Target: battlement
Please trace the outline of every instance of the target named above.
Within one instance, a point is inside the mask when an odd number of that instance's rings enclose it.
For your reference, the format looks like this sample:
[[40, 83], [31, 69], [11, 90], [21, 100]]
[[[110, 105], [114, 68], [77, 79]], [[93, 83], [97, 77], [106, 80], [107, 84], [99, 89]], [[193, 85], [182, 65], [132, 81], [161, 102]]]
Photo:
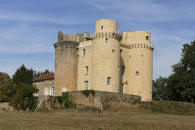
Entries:
[[111, 38], [116, 39], [120, 41], [122, 38], [122, 34], [121, 33], [113, 32], [99, 32], [95, 33], [93, 36], [92, 34], [92, 39], [105, 38]]
[[61, 41], [54, 43], [54, 46], [55, 48], [60, 47], [71, 48], [75, 48], [76, 50], [77, 46], [78, 48], [79, 42], [71, 41]]
[[155, 47], [151, 44], [145, 43], [133, 43], [135, 44], [131, 43], [133, 44], [125, 43], [121, 43], [120, 45], [124, 47], [126, 47], [130, 49], [137, 48], [144, 48], [153, 50], [154, 48]]
[[151, 36], [150, 32], [144, 31], [136, 31], [132, 32], [124, 32], [123, 35], [122, 42], [127, 43], [150, 43], [151, 37]]
[[89, 33], [83, 33], [69, 34], [63, 34], [60, 30], [58, 33], [58, 41], [70, 41], [81, 42], [85, 41], [86, 36], [87, 38], [91, 36], [90, 35]]

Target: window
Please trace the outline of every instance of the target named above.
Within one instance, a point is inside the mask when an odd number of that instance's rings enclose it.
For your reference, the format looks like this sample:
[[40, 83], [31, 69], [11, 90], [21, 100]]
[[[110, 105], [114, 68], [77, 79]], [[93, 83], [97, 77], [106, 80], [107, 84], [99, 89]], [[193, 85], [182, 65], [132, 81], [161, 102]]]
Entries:
[[105, 29], [104, 28], [104, 26], [101, 26], [101, 30]]
[[121, 76], [124, 77], [125, 72], [125, 68], [124, 64], [121, 68]]
[[113, 48], [112, 53], [114, 56], [115, 51]]
[[51, 87], [50, 90], [50, 95], [54, 95], [54, 87]]
[[105, 38], [105, 43], [108, 43], [108, 38]]
[[88, 91], [88, 80], [87, 80], [85, 81], [84, 82], [85, 87], [84, 85], [86, 91], [87, 89]]
[[120, 49], [120, 56], [122, 56], [122, 49]]
[[86, 52], [86, 51], [87, 50], [83, 49], [83, 56], [85, 56]]
[[111, 77], [107, 77], [107, 85], [111, 85]]
[[136, 76], [139, 76], [139, 71], [136, 71]]
[[121, 85], [121, 94], [124, 94], [125, 92], [125, 86], [123, 82]]
[[46, 87], [45, 90], [45, 95], [48, 96], [49, 94], [48, 87]]
[[86, 66], [85, 69], [85, 73], [87, 76], [88, 72], [88, 66]]
[[146, 36], [146, 40], [149, 40], [149, 36]]

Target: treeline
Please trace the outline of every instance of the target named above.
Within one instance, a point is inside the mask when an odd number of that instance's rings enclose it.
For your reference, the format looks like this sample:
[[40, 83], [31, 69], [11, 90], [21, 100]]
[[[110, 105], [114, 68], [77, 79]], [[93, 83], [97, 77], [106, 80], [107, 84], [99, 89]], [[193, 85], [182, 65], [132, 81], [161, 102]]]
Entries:
[[28, 69], [23, 65], [19, 68], [18, 68], [12, 77], [11, 79], [8, 74], [0, 72], [0, 102], [10, 102], [10, 106], [11, 105], [17, 109], [28, 110], [35, 110], [35, 109], [37, 105], [37, 97], [34, 96], [34, 92], [35, 93], [38, 91], [34, 85], [33, 87], [33, 79], [43, 74], [50, 73], [49, 69], [42, 72], [37, 72], [32, 69]]
[[168, 77], [162, 78], [164, 77], [160, 77], [154, 81], [153, 82], [153, 99], [156, 100], [164, 100], [181, 101], [194, 102], [195, 104], [195, 41], [192, 42], [188, 44], [184, 44], [183, 47], [181, 56], [181, 60], [176, 64], [172, 66], [173, 70], [173, 73]]

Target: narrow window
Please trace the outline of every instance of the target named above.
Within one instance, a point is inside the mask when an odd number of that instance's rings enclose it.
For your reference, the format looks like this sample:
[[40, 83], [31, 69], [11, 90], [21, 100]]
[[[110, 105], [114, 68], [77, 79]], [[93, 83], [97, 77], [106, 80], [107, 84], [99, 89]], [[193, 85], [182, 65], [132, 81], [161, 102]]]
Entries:
[[104, 28], [104, 26], [101, 26], [101, 30], [105, 29]]
[[121, 85], [121, 94], [124, 94], [125, 90], [125, 86], [123, 82]]
[[49, 95], [48, 88], [47, 86], [45, 89], [45, 96], [48, 96]]
[[113, 48], [112, 53], [114, 56], [115, 51]]
[[86, 66], [85, 69], [85, 74], [88, 75], [88, 66]]
[[87, 50], [83, 49], [83, 56], [85, 56], [86, 52], [86, 51]]
[[51, 87], [50, 90], [50, 95], [53, 95], [54, 93], [54, 87]]
[[124, 64], [121, 68], [121, 76], [124, 77], [125, 72], [125, 68]]
[[136, 76], [139, 76], [139, 71], [136, 71]]
[[84, 81], [84, 84], [85, 90], [88, 90], [88, 80]]
[[105, 38], [105, 43], [108, 43], [108, 38]]
[[120, 49], [120, 56], [122, 56], [122, 49]]
[[146, 40], [149, 40], [149, 36], [146, 36]]
[[111, 85], [111, 77], [107, 77], [107, 85]]

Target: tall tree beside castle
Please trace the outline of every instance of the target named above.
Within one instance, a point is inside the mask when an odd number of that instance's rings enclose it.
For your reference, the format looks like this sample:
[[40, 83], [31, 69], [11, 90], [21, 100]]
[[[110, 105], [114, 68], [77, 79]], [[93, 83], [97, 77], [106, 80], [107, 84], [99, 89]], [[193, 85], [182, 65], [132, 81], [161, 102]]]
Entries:
[[194, 41], [189, 44], [185, 44], [183, 45], [182, 54], [181, 60], [177, 64], [173, 65], [173, 74], [172, 74], [167, 78], [168, 79], [160, 77], [159, 80], [158, 78], [154, 84], [155, 90], [156, 88], [155, 98], [160, 98], [166, 100], [182, 101], [195, 102], [195, 41]]

